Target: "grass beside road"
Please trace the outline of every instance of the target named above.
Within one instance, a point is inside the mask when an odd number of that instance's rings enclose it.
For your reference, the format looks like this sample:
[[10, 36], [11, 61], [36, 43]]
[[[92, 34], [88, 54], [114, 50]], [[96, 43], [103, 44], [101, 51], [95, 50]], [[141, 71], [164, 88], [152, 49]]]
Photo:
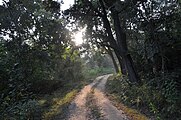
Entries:
[[99, 67], [91, 69], [86, 69], [86, 67], [83, 73], [87, 80], [92, 79], [92, 80], [99, 76], [103, 75], [108, 74], [114, 73], [114, 69], [112, 68], [103, 68], [105, 67], [97, 68]]
[[[52, 89], [54, 88], [50, 88], [50, 92], [51, 91], [53, 91], [53, 92], [38, 95], [36, 101], [38, 101], [40, 108], [40, 112], [41, 116], [38, 116], [42, 118], [37, 118], [35, 119], [53, 120], [65, 119], [67, 115], [68, 111], [68, 107], [71, 102], [82, 88], [84, 86], [92, 82], [97, 76], [109, 73], [112, 73], [113, 70], [110, 68], [98, 68], [94, 69], [88, 69], [84, 71], [84, 76], [86, 77], [82, 80], [76, 81], [70, 81], [66, 83], [63, 83], [63, 86], [59, 85], [61, 87], [54, 91]], [[93, 98], [92, 93], [90, 93], [89, 98], [91, 98], [91, 102], [90, 100], [88, 104], [91, 105], [92, 101], [94, 101]], [[92, 106], [92, 112], [97, 109], [95, 106]], [[44, 91], [47, 87], [46, 87], [42, 90]], [[95, 111], [94, 113], [96, 113]], [[48, 84], [47, 85], [48, 87]]]
[[42, 118], [46, 120], [49, 120], [57, 118], [64, 118], [66, 115], [66, 111], [69, 104], [74, 98], [78, 92], [79, 91], [75, 89], [66, 93], [63, 93], [64, 95], [59, 91], [55, 91], [52, 95], [48, 95], [44, 97], [42, 97], [39, 101], [40, 105], [42, 106], [43, 110], [44, 111], [42, 115], [43, 115]]
[[38, 96], [36, 100], [38, 101], [41, 111], [41, 118], [35, 118], [37, 119], [50, 120], [54, 120], [65, 119], [67, 115], [68, 111], [68, 107], [69, 105], [75, 97], [85, 84], [87, 84], [86, 81], [80, 80], [82, 81], [76, 82], [77, 81], [72, 82], [64, 83], [64, 86], [61, 87], [56, 90], [55, 91], [48, 94], [40, 94], [36, 96]]
[[119, 109], [123, 110], [128, 117], [132, 120], [148, 120], [148, 118], [144, 115], [142, 114], [138, 111], [125, 105], [121, 102], [121, 97], [120, 99], [119, 91], [120, 91], [122, 86], [119, 80], [115, 79], [115, 76], [111, 76], [110, 78], [109, 76], [106, 86], [106, 93], [108, 97], [112, 102], [114, 106], [115, 106]]

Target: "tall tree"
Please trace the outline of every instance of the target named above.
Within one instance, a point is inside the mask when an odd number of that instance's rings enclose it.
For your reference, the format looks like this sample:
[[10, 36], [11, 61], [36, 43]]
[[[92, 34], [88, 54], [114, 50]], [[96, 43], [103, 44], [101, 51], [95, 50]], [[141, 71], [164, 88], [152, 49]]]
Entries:
[[[0, 118], [5, 119], [9, 119], [9, 114], [15, 114], [14, 109], [18, 109], [14, 106], [26, 102], [32, 98], [32, 84], [37, 83], [37, 81], [41, 81], [42, 83], [46, 80], [50, 80], [73, 79], [81, 74], [81, 63], [78, 58], [79, 56], [77, 50], [73, 50], [73, 45], [71, 44], [70, 33], [68, 29], [66, 29], [63, 19], [60, 18], [60, 3], [50, 0], [46, 1], [36, 0], [9, 0], [8, 2], [4, 1], [2, 6], [0, 4], [0, 17], [1, 15], [0, 24], [0, 92], [1, 96], [0, 103]], [[80, 69], [76, 70], [78, 66]]]
[[[65, 12], [70, 12], [73, 17], [78, 20], [79, 18], [79, 23], [82, 24], [86, 24], [87, 26], [87, 32], [88, 30], [90, 40], [96, 40], [92, 38], [94, 37], [92, 36], [99, 36], [104, 37], [102, 43], [103, 44], [113, 49], [120, 63], [122, 73], [126, 75], [127, 75], [127, 73], [129, 78], [132, 83], [140, 83], [140, 80], [134, 68], [133, 62], [130, 55], [128, 53], [126, 41], [126, 35], [121, 28], [117, 10], [114, 7], [115, 2], [114, 1], [112, 5], [107, 5], [104, 3], [106, 2], [101, 0], [97, 1], [91, 1], [93, 2], [87, 1], [83, 1], [79, 0], [81, 1], [76, 1], [77, 3], [70, 9]], [[109, 11], [112, 12], [111, 18], [113, 19], [114, 28], [113, 29], [111, 25], [111, 21], [109, 21], [110, 17], [108, 16], [109, 12]], [[115, 31], [116, 37], [115, 39], [114, 35], [114, 31]], [[111, 10], [110, 8], [107, 6], [112, 6]]]

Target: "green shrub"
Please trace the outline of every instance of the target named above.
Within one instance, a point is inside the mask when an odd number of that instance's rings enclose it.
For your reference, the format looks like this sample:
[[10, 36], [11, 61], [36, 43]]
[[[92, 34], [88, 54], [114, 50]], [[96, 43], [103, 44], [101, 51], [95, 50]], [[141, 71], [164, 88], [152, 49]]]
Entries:
[[156, 119], [169, 119], [167, 120], [174, 118], [175, 120], [180, 119], [180, 115], [181, 111], [180, 109], [181, 105], [180, 101], [181, 101], [176, 80], [175, 75], [167, 74], [163, 77], [161, 76], [153, 79], [148, 82], [148, 81], [144, 80], [142, 86], [131, 85], [127, 82], [127, 78], [125, 77], [114, 77], [113, 80], [109, 80], [107, 84], [107, 88], [110, 94], [112, 94], [117, 97], [118, 100], [123, 103], [129, 106], [137, 109], [142, 112], [155, 118]]
[[115, 71], [111, 68], [107, 67], [102, 67], [98, 68], [100, 67], [92, 68], [93, 69], [85, 67], [84, 66], [83, 73], [87, 80], [88, 79], [94, 79], [96, 77], [101, 75], [113, 73]]
[[2, 114], [1, 112], [1, 119], [4, 120], [19, 120], [32, 119], [41, 118], [41, 110], [38, 102], [34, 100], [30, 100], [26, 102], [19, 102], [13, 105], [6, 108]]

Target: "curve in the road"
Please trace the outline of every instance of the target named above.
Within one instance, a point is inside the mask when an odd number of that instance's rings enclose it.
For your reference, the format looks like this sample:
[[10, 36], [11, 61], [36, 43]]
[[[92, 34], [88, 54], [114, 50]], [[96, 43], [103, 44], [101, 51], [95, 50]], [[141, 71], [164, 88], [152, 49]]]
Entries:
[[100, 107], [101, 112], [103, 115], [105, 117], [100, 119], [109, 120], [128, 120], [127, 116], [125, 115], [123, 111], [119, 110], [114, 106], [111, 103], [108, 98], [104, 95], [105, 85], [107, 81], [107, 80], [110, 75], [105, 75], [103, 76], [97, 77], [95, 81], [92, 83], [84, 87], [81, 91], [76, 97], [74, 101], [73, 101], [69, 107], [69, 113], [68, 120], [90, 120], [90, 118], [87, 118], [88, 114], [88, 108], [86, 108], [86, 98], [88, 94], [89, 93], [90, 93], [92, 88], [94, 87], [94, 96], [96, 100], [96, 104]]

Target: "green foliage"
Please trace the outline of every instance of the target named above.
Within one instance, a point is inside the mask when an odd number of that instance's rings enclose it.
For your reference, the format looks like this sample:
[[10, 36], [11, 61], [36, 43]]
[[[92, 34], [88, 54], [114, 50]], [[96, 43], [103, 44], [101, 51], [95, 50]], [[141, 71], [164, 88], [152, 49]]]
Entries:
[[[79, 80], [83, 79], [82, 72], [82, 67], [83, 69], [82, 63], [82, 59], [81, 61], [80, 55], [78, 50], [75, 50], [70, 48], [66, 48], [65, 53], [63, 55], [63, 59], [64, 57], [63, 61], [60, 62], [63, 62], [63, 66], [60, 68], [58, 68], [62, 70], [59, 70], [63, 72], [60, 72], [61, 79], [62, 78], [66, 80]], [[59, 71], [58, 69], [57, 71]], [[62, 73], [64, 74], [61, 74]]]
[[[111, 94], [115, 96], [121, 102], [131, 107], [135, 108], [148, 115], [153, 117], [153, 115], [155, 119], [180, 119], [179, 115], [181, 111], [180, 110], [180, 93], [178, 92], [178, 88], [177, 88], [175, 75], [173, 76], [172, 76], [168, 74], [163, 77], [155, 78], [154, 79], [154, 80], [147, 83], [143, 83], [143, 85], [141, 86], [129, 85], [126, 79], [128, 78], [119, 77], [112, 79], [114, 80], [109, 80], [107, 84], [107, 91]], [[152, 85], [155, 81], [161, 85], [163, 87], [154, 86]]]
[[[4, 4], [0, 6], [1, 13], [0, 14], [1, 18], [0, 23], [1, 24], [0, 29], [0, 96], [0, 120], [10, 116], [18, 119], [29, 119], [29, 113], [27, 108], [32, 109], [36, 109], [36, 105], [32, 102], [32, 106], [28, 106], [31, 104], [29, 101], [35, 97], [35, 92], [43, 93], [41, 90], [46, 90], [35, 86], [35, 84], [39, 85], [43, 85], [48, 81], [52, 81], [47, 83], [52, 83], [52, 85], [42, 87], [47, 87], [47, 89], [44, 93], [50, 93], [58, 88], [54, 83], [59, 83], [63, 84], [71, 80], [78, 80], [82, 78], [81, 71], [81, 63], [77, 49], [75, 51], [70, 41], [70, 35], [69, 31], [65, 27], [65, 25], [60, 17], [59, 9], [58, 8], [59, 4], [54, 1], [49, 1], [53, 5], [57, 6], [56, 10], [52, 8], [48, 9], [48, 5], [40, 0], [26, 0], [22, 1], [16, 0], [11, 0], [7, 2], [3, 2]], [[9, 110], [13, 110], [12, 112]]]
[[[83, 84], [78, 82], [83, 79], [83, 74], [90, 78], [103, 74], [112, 73], [112, 69], [106, 68], [110, 62], [100, 52], [96, 52], [91, 55], [86, 55], [90, 58], [84, 60], [90, 65], [81, 66], [84, 61], [80, 58], [80, 52], [71, 42], [71, 36], [69, 31], [66, 27], [66, 21], [64, 17], [60, 17], [60, 3], [52, 0], [45, 0], [44, 2], [40, 0], [9, 0], [8, 2], [4, 1], [0, 8], [0, 84], [0, 119], [9, 119], [9, 117], [17, 119], [29, 119], [32, 113], [38, 106], [36, 102], [31, 100], [35, 97], [34, 93], [50, 93], [59, 88], [66, 90], [73, 89], [73, 87], [79, 87]], [[120, 10], [119, 17], [122, 29], [127, 33], [127, 40], [130, 52], [134, 57], [135, 66], [143, 79], [143, 86], [129, 85], [127, 78], [123, 78], [111, 81], [109, 85], [111, 93], [115, 93], [121, 101], [130, 106], [143, 110], [149, 110], [149, 113], [154, 115], [156, 119], [171, 119], [170, 116], [174, 116], [174, 119], [180, 119], [181, 96], [180, 93], [181, 86], [180, 81], [180, 65], [181, 53], [180, 48], [181, 28], [180, 3], [174, 0], [168, 1], [159, 1], [153, 0], [149, 1], [138, 2], [130, 1], [121, 1], [116, 3], [116, 9]], [[67, 19], [71, 17], [75, 18], [81, 26], [87, 25], [87, 41], [93, 40], [90, 46], [93, 47], [95, 43], [111, 45], [107, 40], [108, 37], [103, 22], [105, 18], [102, 19], [102, 8], [98, 1], [94, 0], [93, 3], [78, 0], [74, 6], [66, 12], [72, 14]], [[112, 19], [108, 18], [110, 24], [113, 25]], [[115, 33], [114, 28], [109, 28]], [[38, 86], [44, 86], [47, 88], [42, 88]], [[111, 15], [108, 12], [108, 17]]]
[[85, 54], [85, 56], [84, 56], [82, 61], [84, 62], [83, 71], [83, 73], [86, 79], [94, 79], [98, 76], [105, 74], [110, 74], [114, 72], [113, 65], [110, 57], [106, 54], [102, 54], [100, 50], [98, 50], [90, 49], [89, 53]]
[[87, 68], [87, 67], [83, 69], [83, 73], [86, 79], [92, 79], [93, 80], [98, 76], [106, 74], [110, 74], [114, 72], [113, 68], [105, 67], [97, 68], [99, 67], [95, 68]]
[[40, 98], [39, 103], [41, 104], [42, 114], [42, 119], [41, 117], [37, 119], [51, 120], [56, 119], [57, 115], [58, 117], [58, 119], [66, 119], [63, 117], [65, 117], [67, 113], [66, 113], [68, 106], [70, 103], [74, 98], [78, 92], [77, 88], [70, 91], [70, 88], [69, 90], [62, 92], [64, 91], [59, 90], [54, 92], [54, 94], [45, 96]]
[[20, 102], [16, 104], [12, 105], [14, 106], [7, 107], [3, 112], [5, 113], [1, 115], [4, 115], [0, 117], [3, 119], [3, 120], [5, 119], [9, 119], [7, 120], [12, 119], [24, 120], [27, 119], [35, 119], [40, 117], [41, 115], [41, 110], [38, 102], [34, 100], [30, 100], [26, 102]]

